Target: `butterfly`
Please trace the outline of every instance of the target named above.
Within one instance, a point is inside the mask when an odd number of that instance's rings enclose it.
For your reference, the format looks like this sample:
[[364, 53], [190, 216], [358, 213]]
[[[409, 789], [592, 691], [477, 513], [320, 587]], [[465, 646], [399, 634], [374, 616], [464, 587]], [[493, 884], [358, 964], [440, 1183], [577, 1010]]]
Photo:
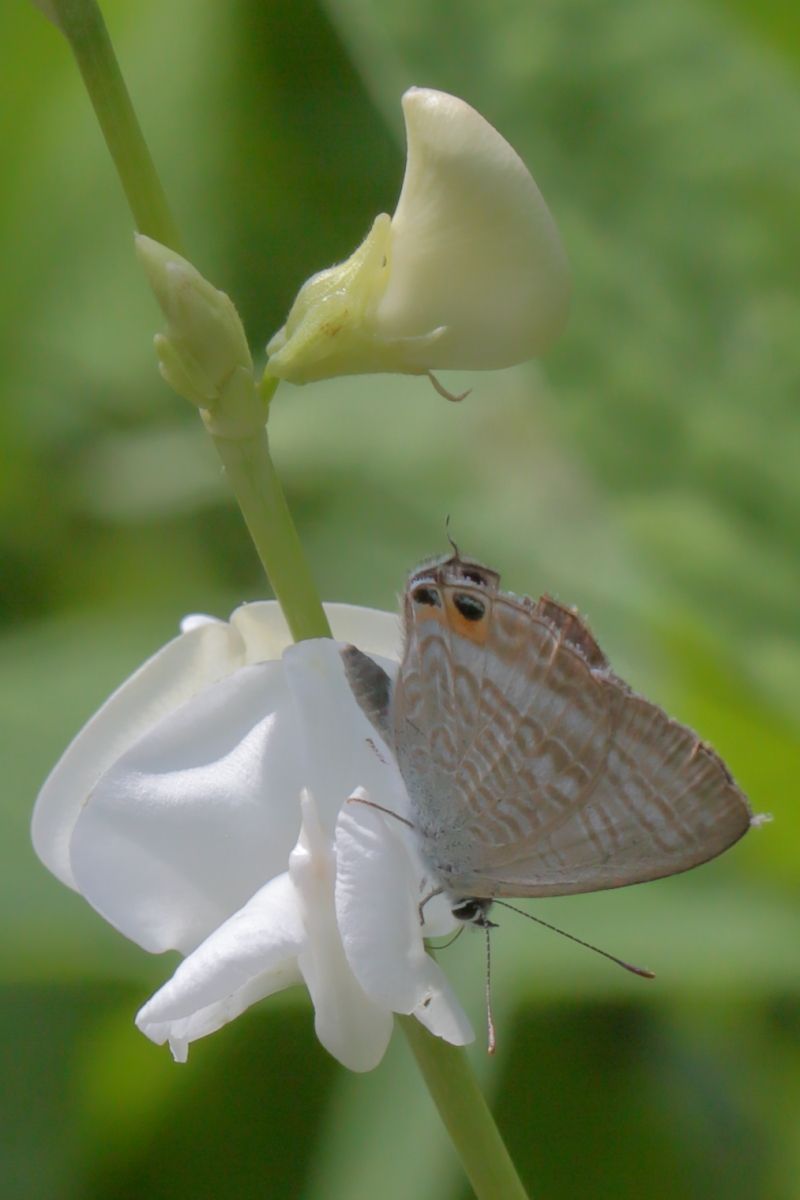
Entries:
[[499, 573], [462, 556], [454, 554], [423, 564], [410, 575], [403, 598], [404, 649], [396, 680], [353, 645], [341, 651], [346, 673], [355, 699], [394, 754], [410, 800], [410, 813], [420, 852], [434, 885], [430, 895], [446, 892], [455, 916], [485, 926], [493, 898], [565, 895], [620, 887], [684, 872], [721, 854], [759, 821], [720, 757], [697, 734], [636, 693], [617, 676], [579, 614], [545, 595], [535, 601], [501, 591]]

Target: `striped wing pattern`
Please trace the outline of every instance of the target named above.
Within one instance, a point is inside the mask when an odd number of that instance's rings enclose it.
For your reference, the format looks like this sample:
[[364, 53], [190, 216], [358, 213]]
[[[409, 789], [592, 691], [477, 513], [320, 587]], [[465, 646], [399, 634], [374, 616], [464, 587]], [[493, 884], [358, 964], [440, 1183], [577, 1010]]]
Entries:
[[[416, 604], [406, 595], [406, 649], [391, 701], [390, 723], [395, 752], [411, 799], [425, 859], [449, 891], [465, 897], [534, 896], [592, 891], [645, 881], [686, 870], [721, 853], [748, 830], [751, 809], [719, 758], [688, 729], [633, 692], [611, 671], [595, 640], [575, 613], [544, 597], [537, 603], [436, 574], [440, 604]], [[452, 601], [466, 595], [481, 603], [485, 613], [463, 622]]]

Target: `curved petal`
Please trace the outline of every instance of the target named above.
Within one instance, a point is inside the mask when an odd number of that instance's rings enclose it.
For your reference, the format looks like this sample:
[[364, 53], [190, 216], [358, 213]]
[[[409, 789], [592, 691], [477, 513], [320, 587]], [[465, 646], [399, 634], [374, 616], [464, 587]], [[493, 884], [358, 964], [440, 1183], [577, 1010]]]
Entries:
[[[201, 614], [192, 614], [181, 623], [182, 633], [163, 647], [118, 688], [70, 744], [41, 789], [32, 818], [32, 840], [37, 853], [47, 867], [66, 885], [77, 888], [70, 864], [70, 840], [76, 822], [93, 786], [113, 762], [168, 713], [179, 707], [207, 685], [228, 675], [244, 664], [278, 659], [292, 640], [280, 607], [274, 600], [243, 605], [234, 612], [229, 623]], [[327, 610], [334, 629], [343, 640], [354, 641], [367, 652], [399, 657], [399, 626], [395, 615], [352, 605], [327, 605]]]
[[193, 613], [187, 615], [181, 619], [179, 626], [181, 634], [188, 633], [195, 629], [208, 625], [213, 625], [219, 623], [219, 619], [211, 615], [203, 613]]
[[357, 787], [365, 787], [378, 802], [402, 815], [407, 809], [406, 793], [394, 760], [357, 704], [346, 678], [341, 657], [342, 644], [326, 639], [300, 642], [289, 648], [284, 655], [287, 682], [294, 698], [300, 752], [304, 766], [304, 783], [313, 796], [328, 836], [332, 838], [336, 817], [342, 805]]
[[[333, 637], [340, 641], [355, 644], [366, 653], [399, 660], [401, 649], [401, 630], [397, 615], [379, 610], [347, 604], [327, 603], [323, 606], [331, 626]], [[231, 624], [244, 641], [246, 662], [255, 662], [279, 658], [292, 643], [292, 638], [280, 607], [276, 601], [256, 601], [241, 606], [231, 615]]]
[[474, 1031], [468, 1018], [443, 972], [438, 968], [438, 976], [427, 992], [422, 1002], [413, 1010], [412, 1015], [432, 1033], [453, 1045], [468, 1045], [475, 1040]]
[[322, 827], [316, 807], [310, 794], [305, 792], [302, 800], [303, 822], [301, 837], [290, 859], [290, 876], [296, 887], [307, 937], [298, 962], [315, 1008], [315, 1030], [320, 1041], [330, 1053], [351, 1070], [366, 1071], [377, 1065], [385, 1053], [392, 1031], [391, 1011], [369, 999], [350, 969], [340, 939], [334, 904], [335, 861], [328, 835]]
[[37, 798], [32, 820], [32, 837], [35, 850], [43, 862], [62, 882], [73, 888], [78, 888], [70, 867], [69, 848], [73, 829], [90, 792], [104, 771], [147, 730], [205, 685], [228, 674], [242, 662], [243, 645], [236, 631], [224, 622], [210, 620], [196, 625], [164, 646], [116, 690], [72, 742], [47, 779]]
[[[337, 604], [325, 604], [325, 610], [329, 618], [334, 638], [340, 642], [355, 645], [365, 653], [375, 657], [392, 660], [396, 666], [402, 654], [402, 628], [398, 614], [353, 605]], [[389, 664], [383, 662], [384, 669], [390, 670]]]
[[413, 1013], [435, 1034], [459, 1046], [473, 1040], [473, 1030], [446, 978], [437, 963], [426, 953], [419, 919], [417, 875], [400, 837], [389, 827], [391, 819], [364, 805], [344, 806], [336, 825], [336, 850], [337, 872], [335, 892], [337, 919], [348, 964], [366, 993], [377, 1003], [399, 1013]]
[[137, 1016], [136, 1023], [142, 1033], [158, 1045], [168, 1042], [175, 1062], [186, 1062], [188, 1058], [188, 1047], [190, 1043], [215, 1032], [257, 1002], [278, 991], [304, 982], [295, 960], [287, 960], [283, 966], [273, 969], [266, 983], [259, 976], [226, 999], [199, 1010], [187, 1017], [161, 1022], [151, 1020], [145, 1015], [146, 1005]]
[[[418, 368], [484, 369], [510, 366], [539, 354], [557, 338], [567, 318], [570, 285], [567, 260], [556, 226], [530, 172], [511, 146], [479, 113], [457, 97], [429, 89], [411, 88], [403, 97], [408, 147], [406, 172], [392, 227], [387, 286], [376, 308], [376, 331], [387, 339], [418, 338], [440, 331], [433, 342], [420, 342]], [[409, 359], [413, 361], [413, 343], [409, 343]]]
[[141, 1008], [135, 1023], [152, 1040], [160, 1044], [169, 1039], [175, 1058], [185, 1062], [188, 1043], [216, 1030], [260, 999], [302, 980], [296, 960], [305, 939], [295, 889], [285, 872], [261, 888], [244, 906], [217, 929], [180, 964], [172, 978]]
[[297, 384], [347, 374], [386, 371], [420, 374], [435, 368], [486, 369], [511, 366], [541, 353], [557, 338], [567, 318], [570, 284], [566, 256], [553, 219], [526, 166], [504, 138], [477, 112], [457, 97], [429, 89], [411, 88], [403, 97], [408, 149], [404, 182], [394, 217], [378, 214], [366, 238], [348, 259], [311, 277], [301, 288], [283, 326], [267, 343], [269, 373]]
[[266, 880], [284, 871], [299, 828], [300, 817], [297, 799], [301, 784], [294, 715], [281, 663], [265, 663], [246, 667], [206, 689], [162, 721], [117, 760], [96, 785], [76, 825], [71, 844], [71, 864], [76, 885], [100, 914], [150, 952], [174, 947], [187, 953], [248, 900]]

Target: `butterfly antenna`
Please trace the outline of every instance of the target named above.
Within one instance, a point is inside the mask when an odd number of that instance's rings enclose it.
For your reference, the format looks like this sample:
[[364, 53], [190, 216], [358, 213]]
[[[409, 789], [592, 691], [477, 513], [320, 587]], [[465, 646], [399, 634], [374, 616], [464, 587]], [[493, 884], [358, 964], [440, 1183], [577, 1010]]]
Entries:
[[653, 971], [633, 965], [600, 948], [557, 927], [541, 918], [524, 911], [505, 901], [494, 898], [494, 903], [517, 913], [551, 930], [580, 945], [593, 951], [630, 972], [643, 978], [651, 979], [656, 977]]
[[486, 945], [486, 986], [485, 990], [486, 996], [487, 1024], [487, 1052], [490, 1056], [496, 1053], [496, 1033], [492, 1007], [491, 990], [491, 951], [490, 930], [493, 926], [489, 921], [484, 926]]
[[451, 517], [449, 513], [446, 515], [445, 528], [446, 536], [456, 558], [460, 560], [460, 553], [459, 548], [452, 536], [450, 532]]

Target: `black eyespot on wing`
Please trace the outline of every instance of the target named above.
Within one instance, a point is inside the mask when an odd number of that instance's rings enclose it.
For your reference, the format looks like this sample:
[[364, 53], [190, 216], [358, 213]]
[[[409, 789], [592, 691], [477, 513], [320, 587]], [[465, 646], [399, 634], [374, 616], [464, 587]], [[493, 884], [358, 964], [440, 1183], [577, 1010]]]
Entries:
[[467, 593], [455, 593], [453, 597], [453, 603], [458, 611], [465, 620], [473, 622], [482, 619], [486, 612], [486, 606], [483, 601], [478, 598]]
[[413, 591], [412, 596], [415, 603], [427, 606], [441, 607], [441, 597], [439, 592], [434, 588], [426, 586], [420, 586]]

